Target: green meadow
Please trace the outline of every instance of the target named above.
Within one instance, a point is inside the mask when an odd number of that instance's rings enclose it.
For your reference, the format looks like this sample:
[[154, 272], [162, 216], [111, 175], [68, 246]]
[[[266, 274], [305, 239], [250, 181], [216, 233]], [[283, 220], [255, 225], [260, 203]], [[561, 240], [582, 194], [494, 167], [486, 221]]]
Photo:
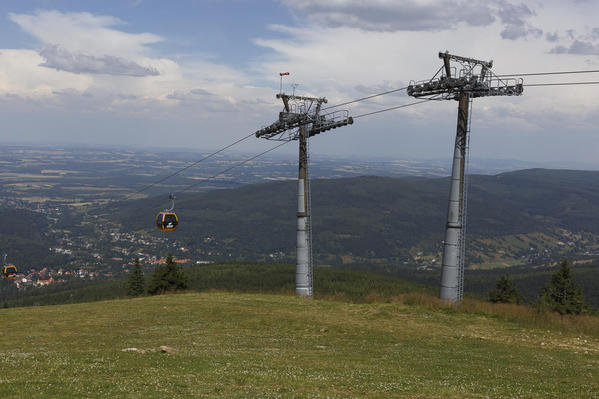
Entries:
[[[564, 318], [553, 316], [534, 320], [534, 312], [524, 307], [494, 306], [470, 300], [460, 308], [444, 306], [425, 294], [411, 294], [378, 302], [372, 297], [364, 303], [351, 303], [344, 300], [306, 299], [288, 295], [206, 292], [50, 306], [0, 309], [0, 398], [158, 398], [183, 397], [272, 398], [458, 398], [599, 398], [599, 320], [595, 317]], [[168, 346], [171, 353], [162, 352], [159, 346]]]

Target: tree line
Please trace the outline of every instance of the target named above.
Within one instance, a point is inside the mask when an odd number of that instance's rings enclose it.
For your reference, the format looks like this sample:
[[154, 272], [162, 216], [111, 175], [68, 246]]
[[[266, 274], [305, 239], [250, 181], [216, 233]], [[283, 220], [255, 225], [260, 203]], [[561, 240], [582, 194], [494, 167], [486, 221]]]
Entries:
[[[148, 295], [157, 295], [169, 292], [174, 292], [188, 289], [188, 279], [186, 274], [184, 268], [180, 266], [173, 260], [173, 256], [169, 253], [167, 256], [164, 264], [157, 266], [151, 276], [147, 289]], [[127, 295], [132, 297], [144, 295], [146, 291], [145, 284], [145, 280], [139, 259], [135, 259], [134, 268], [128, 279], [128, 286]]]
[[[582, 291], [573, 279], [573, 274], [567, 258], [560, 263], [559, 269], [554, 272], [549, 283], [541, 288], [537, 300], [532, 305], [540, 310], [548, 310], [557, 312], [563, 315], [568, 314], [579, 314], [588, 312], [589, 308], [584, 299]], [[514, 282], [507, 273], [500, 277], [496, 284], [496, 288], [489, 293], [489, 301], [496, 303], [506, 303], [521, 304], [523, 301], [523, 297], [516, 287]]]
[[[550, 281], [541, 288], [537, 300], [533, 305], [540, 310], [554, 311], [563, 314], [579, 314], [588, 312], [589, 308], [584, 299], [582, 291], [573, 279], [572, 270], [566, 258], [560, 264], [559, 269], [554, 272]], [[157, 267], [152, 274], [147, 290], [148, 294], [153, 295], [184, 290], [188, 288], [188, 278], [183, 267], [177, 265], [170, 253], [169, 253], [164, 264]], [[508, 274], [499, 278], [495, 289], [489, 293], [489, 301], [497, 303], [504, 303], [523, 304], [523, 297]], [[128, 296], [139, 296], [146, 293], [143, 274], [140, 263], [136, 259], [133, 273], [129, 276], [128, 291]], [[333, 285], [341, 283], [338, 278], [330, 280]], [[334, 288], [325, 286], [324, 290], [334, 292]], [[351, 288], [345, 284], [344, 291], [352, 292]], [[362, 288], [357, 286], [353, 291], [355, 295]], [[377, 292], [373, 289], [371, 293], [385, 294], [390, 292]], [[356, 282], [349, 279], [349, 285]], [[378, 287], [380, 291], [382, 287]]]

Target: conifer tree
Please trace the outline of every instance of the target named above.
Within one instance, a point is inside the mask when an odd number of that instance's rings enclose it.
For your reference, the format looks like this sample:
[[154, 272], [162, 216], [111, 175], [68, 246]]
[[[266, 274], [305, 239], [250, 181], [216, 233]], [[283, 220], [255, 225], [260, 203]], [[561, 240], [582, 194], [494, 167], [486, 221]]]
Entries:
[[148, 293], [152, 295], [162, 294], [169, 291], [186, 290], [188, 285], [187, 277], [183, 268], [174, 261], [170, 252], [167, 256], [165, 263], [157, 267], [153, 273], [148, 289]]
[[139, 259], [135, 258], [134, 269], [129, 277], [128, 284], [128, 288], [127, 295], [132, 297], [139, 296], [143, 295], [145, 290], [145, 281], [144, 276]]
[[522, 301], [522, 296], [516, 287], [513, 281], [508, 274], [505, 274], [497, 281], [496, 288], [489, 293], [489, 301], [497, 303], [509, 303], [520, 304]]
[[537, 304], [540, 308], [544, 308], [559, 312], [561, 314], [578, 314], [582, 313], [586, 310], [582, 292], [579, 286], [573, 281], [572, 272], [567, 259], [560, 263], [560, 268], [553, 273], [550, 283], [543, 287], [541, 290]]

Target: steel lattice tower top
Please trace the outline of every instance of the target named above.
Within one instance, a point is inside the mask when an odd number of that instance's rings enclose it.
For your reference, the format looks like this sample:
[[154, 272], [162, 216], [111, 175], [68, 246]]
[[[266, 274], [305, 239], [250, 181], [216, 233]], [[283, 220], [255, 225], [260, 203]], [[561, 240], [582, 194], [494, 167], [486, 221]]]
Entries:
[[308, 131], [308, 138], [325, 131], [348, 125], [353, 123], [353, 119], [347, 110], [332, 111], [321, 115], [321, 105], [327, 103], [327, 99], [323, 97], [320, 98], [290, 95], [283, 93], [279, 93], [275, 96], [283, 101], [284, 108], [279, 114], [279, 119], [268, 126], [256, 131], [256, 137], [271, 140], [284, 141], [299, 140], [299, 133], [296, 129], [302, 126], [306, 126], [311, 125]]
[[[471, 58], [454, 55], [447, 52], [439, 52], [439, 56], [443, 61], [443, 65], [432, 79], [415, 82], [411, 81], [407, 89], [407, 94], [417, 98], [427, 97], [436, 99], [459, 100], [460, 95], [467, 94], [472, 98], [491, 96], [512, 96], [521, 95], [523, 91], [523, 82], [521, 78], [502, 79], [493, 74], [491, 70], [494, 61], [483, 61]], [[458, 64], [458, 66], [452, 66], [451, 60]], [[442, 76], [437, 76], [442, 70]]]

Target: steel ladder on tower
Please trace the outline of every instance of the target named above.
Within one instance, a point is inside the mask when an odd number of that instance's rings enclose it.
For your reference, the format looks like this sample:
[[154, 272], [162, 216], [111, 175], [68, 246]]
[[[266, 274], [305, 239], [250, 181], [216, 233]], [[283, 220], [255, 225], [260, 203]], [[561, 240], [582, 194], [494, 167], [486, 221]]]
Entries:
[[308, 278], [309, 282], [309, 297], [313, 297], [313, 269], [312, 236], [312, 224], [311, 219], [312, 215], [311, 200], [311, 191], [310, 164], [310, 155], [309, 144], [310, 140], [308, 138], [306, 141], [306, 177], [307, 199], [307, 225], [306, 227], [307, 237], [309, 272]]
[[468, 184], [469, 180], [468, 175], [469, 161], [470, 133], [471, 129], [472, 107], [473, 99], [471, 96], [468, 101], [468, 116], [466, 132], [464, 164], [464, 177], [462, 197], [462, 205], [460, 211], [460, 221], [461, 225], [459, 241], [459, 256], [458, 293], [457, 301], [461, 301], [463, 298], [464, 282], [464, 274], [466, 254], [466, 230], [468, 194]]

